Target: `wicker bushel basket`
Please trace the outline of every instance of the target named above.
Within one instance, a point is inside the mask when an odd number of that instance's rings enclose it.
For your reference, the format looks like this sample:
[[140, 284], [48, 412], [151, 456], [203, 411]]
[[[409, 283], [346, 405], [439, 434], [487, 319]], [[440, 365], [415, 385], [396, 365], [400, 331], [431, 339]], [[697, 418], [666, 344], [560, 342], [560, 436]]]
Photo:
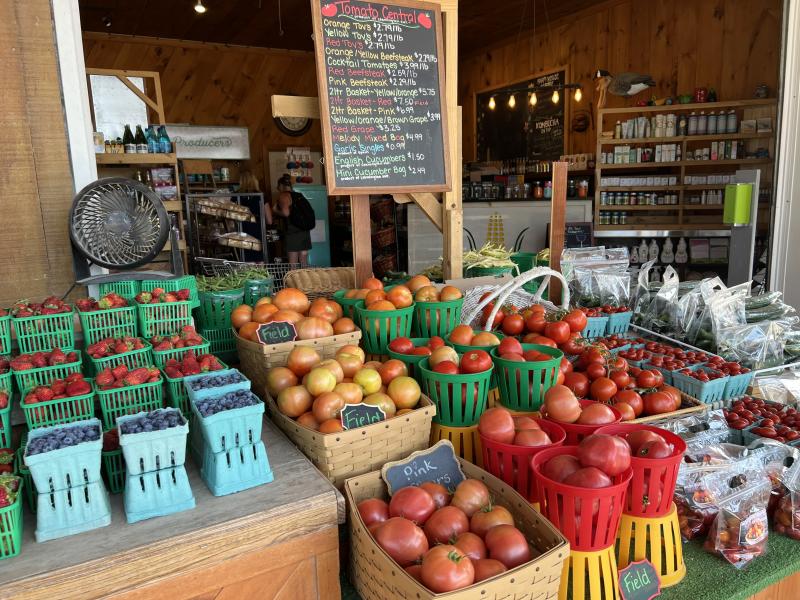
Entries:
[[279, 412], [273, 398], [267, 397], [266, 408], [272, 420], [331, 483], [340, 490], [346, 479], [379, 469], [387, 462], [404, 458], [411, 453], [428, 447], [432, 419], [437, 409], [424, 394], [420, 400], [420, 407], [409, 413], [370, 425], [337, 433], [323, 434], [303, 426]]
[[348, 479], [344, 484], [349, 513], [351, 545], [349, 572], [351, 580], [362, 600], [386, 600], [392, 598], [409, 598], [417, 600], [505, 600], [516, 598], [531, 600], [548, 600], [558, 598], [562, 568], [570, 553], [568, 541], [553, 526], [510, 486], [479, 468], [461, 459], [461, 467], [467, 477], [481, 480], [487, 485], [494, 501], [510, 510], [517, 526], [536, 550], [531, 561], [484, 581], [454, 592], [435, 594], [420, 584], [381, 549], [367, 529], [355, 505], [362, 500], [373, 497], [388, 499], [387, 489], [379, 470]]
[[286, 287], [294, 287], [306, 293], [312, 300], [318, 297], [326, 297], [331, 298], [335, 292], [341, 289], [355, 288], [355, 270], [351, 267], [339, 267], [335, 268], [308, 268], [289, 271], [284, 279]]
[[267, 372], [271, 367], [286, 366], [288, 354], [296, 346], [301, 345], [314, 347], [320, 355], [322, 359], [333, 358], [340, 348], [348, 344], [359, 345], [361, 337], [361, 331], [357, 330], [353, 332], [309, 340], [302, 340], [270, 345], [263, 344], [244, 339], [234, 332], [241, 370], [252, 382], [252, 390], [263, 399], [266, 398], [266, 380]]

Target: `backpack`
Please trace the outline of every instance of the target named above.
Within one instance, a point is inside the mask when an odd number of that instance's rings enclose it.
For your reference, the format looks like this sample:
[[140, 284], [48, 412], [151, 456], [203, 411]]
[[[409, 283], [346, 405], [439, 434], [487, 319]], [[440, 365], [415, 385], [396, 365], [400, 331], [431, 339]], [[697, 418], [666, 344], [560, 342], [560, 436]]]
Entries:
[[289, 216], [289, 222], [300, 230], [309, 231], [315, 228], [316, 222], [314, 211], [307, 199], [301, 194], [292, 191], [292, 203]]

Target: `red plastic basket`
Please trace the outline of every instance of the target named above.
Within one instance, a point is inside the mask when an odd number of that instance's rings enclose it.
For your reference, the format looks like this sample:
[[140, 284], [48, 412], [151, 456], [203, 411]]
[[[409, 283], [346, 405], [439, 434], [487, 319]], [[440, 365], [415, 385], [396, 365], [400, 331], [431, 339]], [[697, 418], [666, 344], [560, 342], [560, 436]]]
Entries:
[[583, 552], [592, 552], [609, 548], [615, 544], [625, 501], [626, 492], [632, 476], [632, 468], [611, 479], [614, 483], [609, 487], [595, 489], [566, 485], [545, 477], [541, 473], [542, 466], [553, 457], [561, 455], [577, 455], [578, 447], [563, 446], [544, 450], [536, 454], [531, 460], [536, 486], [536, 492], [540, 506], [539, 511], [568, 539], [571, 549]]
[[480, 435], [483, 458], [483, 468], [513, 487], [530, 502], [537, 502], [531, 464], [531, 458], [541, 451], [562, 445], [566, 437], [566, 433], [561, 426], [553, 422], [538, 418], [534, 418], [541, 428], [552, 439], [552, 444], [546, 446], [532, 447], [520, 446], [498, 442]]
[[633, 474], [627, 494], [624, 513], [632, 516], [653, 518], [667, 516], [671, 511], [678, 472], [686, 449], [685, 441], [678, 435], [657, 427], [640, 424], [620, 424], [601, 427], [596, 433], [624, 437], [634, 431], [645, 430], [654, 432], [663, 437], [674, 449], [673, 455], [667, 458], [655, 459], [632, 457], [631, 462]]
[[[592, 434], [598, 429], [608, 425], [594, 425], [571, 423], [565, 423], [552, 420], [545, 413], [543, 418], [556, 423], [566, 431], [566, 440], [564, 444], [568, 446], [578, 444], [586, 437]], [[616, 417], [615, 423], [621, 422], [621, 415], [617, 410], [610, 406]], [[585, 407], [596, 402], [592, 400], [580, 400], [581, 406]]]

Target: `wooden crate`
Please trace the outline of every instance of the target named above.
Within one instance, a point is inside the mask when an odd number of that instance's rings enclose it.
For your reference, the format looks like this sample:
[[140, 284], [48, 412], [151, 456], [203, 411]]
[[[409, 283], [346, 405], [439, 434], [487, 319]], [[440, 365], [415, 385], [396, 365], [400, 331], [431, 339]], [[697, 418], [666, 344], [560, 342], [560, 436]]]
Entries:
[[428, 448], [432, 419], [436, 412], [436, 407], [424, 394], [420, 400], [420, 407], [409, 413], [370, 425], [337, 433], [323, 434], [303, 426], [280, 412], [272, 398], [268, 396], [265, 402], [267, 411], [270, 417], [295, 445], [310, 459], [317, 469], [340, 490], [346, 479], [381, 468], [387, 462], [404, 458], [412, 452]]
[[350, 578], [362, 600], [385, 600], [389, 598], [412, 598], [416, 600], [504, 600], [523, 597], [527, 600], [546, 600], [558, 598], [563, 566], [570, 554], [569, 544], [562, 534], [508, 484], [460, 458], [462, 469], [467, 477], [481, 480], [486, 484], [495, 503], [506, 507], [514, 517], [515, 523], [535, 549], [534, 557], [531, 561], [492, 578], [463, 589], [449, 593], [435, 594], [420, 584], [382, 550], [368, 531], [356, 508], [359, 501], [373, 497], [388, 499], [387, 489], [379, 470], [346, 480], [344, 489], [349, 512], [351, 546], [350, 559]]
[[348, 344], [359, 345], [361, 337], [361, 330], [355, 332], [309, 340], [301, 340], [270, 345], [263, 344], [244, 339], [234, 332], [240, 364], [240, 369], [252, 382], [252, 390], [263, 399], [267, 398], [266, 383], [267, 372], [271, 367], [286, 366], [288, 355], [295, 346], [311, 346], [319, 353], [322, 359], [334, 358], [339, 349]]
[[642, 417], [627, 422], [632, 423], [648, 423], [653, 424], [656, 422], [666, 421], [671, 419], [685, 416], [692, 413], [703, 412], [709, 409], [710, 405], [706, 404], [695, 398], [682, 392], [682, 404], [679, 410], [668, 413]]

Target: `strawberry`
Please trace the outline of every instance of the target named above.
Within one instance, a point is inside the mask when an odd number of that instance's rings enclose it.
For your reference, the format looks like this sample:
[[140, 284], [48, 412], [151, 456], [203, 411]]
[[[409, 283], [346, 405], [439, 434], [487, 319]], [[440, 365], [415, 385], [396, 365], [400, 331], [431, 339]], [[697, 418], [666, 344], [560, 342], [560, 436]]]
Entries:
[[94, 298], [88, 297], [90, 298], [84, 298], [76, 300], [76, 306], [80, 312], [87, 312], [95, 310], [95, 302]]
[[57, 395], [65, 393], [68, 381], [69, 380], [65, 381], [61, 379], [56, 379], [50, 384], [50, 388], [53, 392], [53, 393]]
[[68, 383], [72, 383], [72, 382], [84, 380], [84, 377], [82, 373], [71, 373], [73, 374], [69, 374], [66, 378], [66, 382]]
[[160, 374], [158, 375], [152, 375], [147, 381], [147, 383], [154, 383], [159, 381], [160, 379]]
[[152, 296], [158, 297], [165, 293], [165, 292], [164, 288], [158, 287], [157, 287], [152, 290], [151, 291]]
[[188, 301], [190, 298], [190, 290], [188, 289], [182, 289], [175, 292], [175, 294], [179, 301]]
[[123, 363], [121, 363], [116, 366], [112, 368], [112, 373], [115, 379], [118, 380], [123, 379], [128, 373], [128, 367]]
[[33, 364], [35, 368], [40, 368], [48, 366], [47, 361], [47, 354], [42, 352], [38, 352], [33, 355], [32, 360]]
[[38, 397], [36, 395], [33, 391], [30, 391], [24, 398], [23, 403], [27, 404], [38, 403], [39, 401]]
[[130, 351], [128, 345], [121, 341], [118, 341], [112, 348], [114, 354], [121, 354]]
[[138, 350], [144, 348], [144, 345], [142, 341], [138, 338], [134, 338], [132, 342], [132, 349], [134, 350]]
[[54, 348], [51, 352], [49, 356], [48, 361], [49, 366], [52, 366], [66, 363], [66, 356], [63, 351], [59, 348]]
[[0, 448], [0, 474], [8, 473], [12, 473], [13, 471], [14, 451], [9, 448]]
[[187, 340], [177, 340], [179, 341], [175, 342], [175, 349], [184, 348], [188, 346], [192, 344], [187, 344]]
[[160, 297], [160, 302], [170, 303], [179, 301], [177, 297], [174, 293], [170, 292], [168, 293], [162, 294]]
[[192, 375], [199, 374], [201, 371], [200, 365], [197, 360], [193, 357], [187, 357], [183, 362], [182, 370], [185, 375]]
[[100, 299], [97, 304], [99, 310], [107, 310], [113, 308], [113, 302], [107, 296]]
[[128, 373], [125, 377], [123, 381], [124, 385], [128, 386], [139, 385], [147, 382], [150, 376], [149, 368], [138, 368]]
[[42, 402], [46, 402], [52, 400], [55, 394], [50, 388], [43, 386], [38, 386], [33, 390], [36, 396], [38, 401]]
[[105, 452], [116, 451], [119, 447], [119, 435], [118, 430], [115, 428], [110, 430], [103, 433], [103, 442], [102, 451]]
[[164, 367], [164, 371], [167, 377], [171, 379], [182, 378], [183, 374], [181, 370], [176, 366], [171, 365]]
[[97, 385], [102, 387], [112, 383], [115, 379], [114, 375], [110, 368], [106, 367], [106, 368], [99, 372], [96, 376], [95, 380]]
[[147, 304], [151, 303], [152, 298], [152, 294], [149, 292], [142, 291], [135, 296], [135, 302], [142, 304]]
[[155, 376], [156, 377], [160, 377], [160, 371], [158, 368], [154, 367], [149, 367], [149, 374], [151, 378]]
[[90, 384], [86, 381], [81, 379], [81, 380], [74, 381], [68, 384], [66, 390], [66, 395], [70, 397], [85, 395], [91, 393], [92, 389]]
[[10, 361], [10, 366], [12, 370], [17, 371], [24, 371], [33, 369], [34, 367], [32, 360], [31, 361], [32, 356], [28, 354], [24, 354], [26, 355], [21, 355], [15, 358]]
[[0, 357], [0, 374], [6, 373], [11, 368], [11, 364], [9, 359], [7, 357], [1, 356]]
[[78, 361], [78, 356], [76, 352], [72, 351], [66, 354], [66, 363], [69, 364], [73, 363]]
[[8, 407], [9, 403], [9, 396], [7, 392], [5, 391], [0, 391], [0, 410], [2, 410]]
[[167, 342], [166, 340], [161, 342], [153, 347], [153, 351], [162, 351], [169, 350], [173, 349], [173, 348], [172, 344], [168, 341]]

